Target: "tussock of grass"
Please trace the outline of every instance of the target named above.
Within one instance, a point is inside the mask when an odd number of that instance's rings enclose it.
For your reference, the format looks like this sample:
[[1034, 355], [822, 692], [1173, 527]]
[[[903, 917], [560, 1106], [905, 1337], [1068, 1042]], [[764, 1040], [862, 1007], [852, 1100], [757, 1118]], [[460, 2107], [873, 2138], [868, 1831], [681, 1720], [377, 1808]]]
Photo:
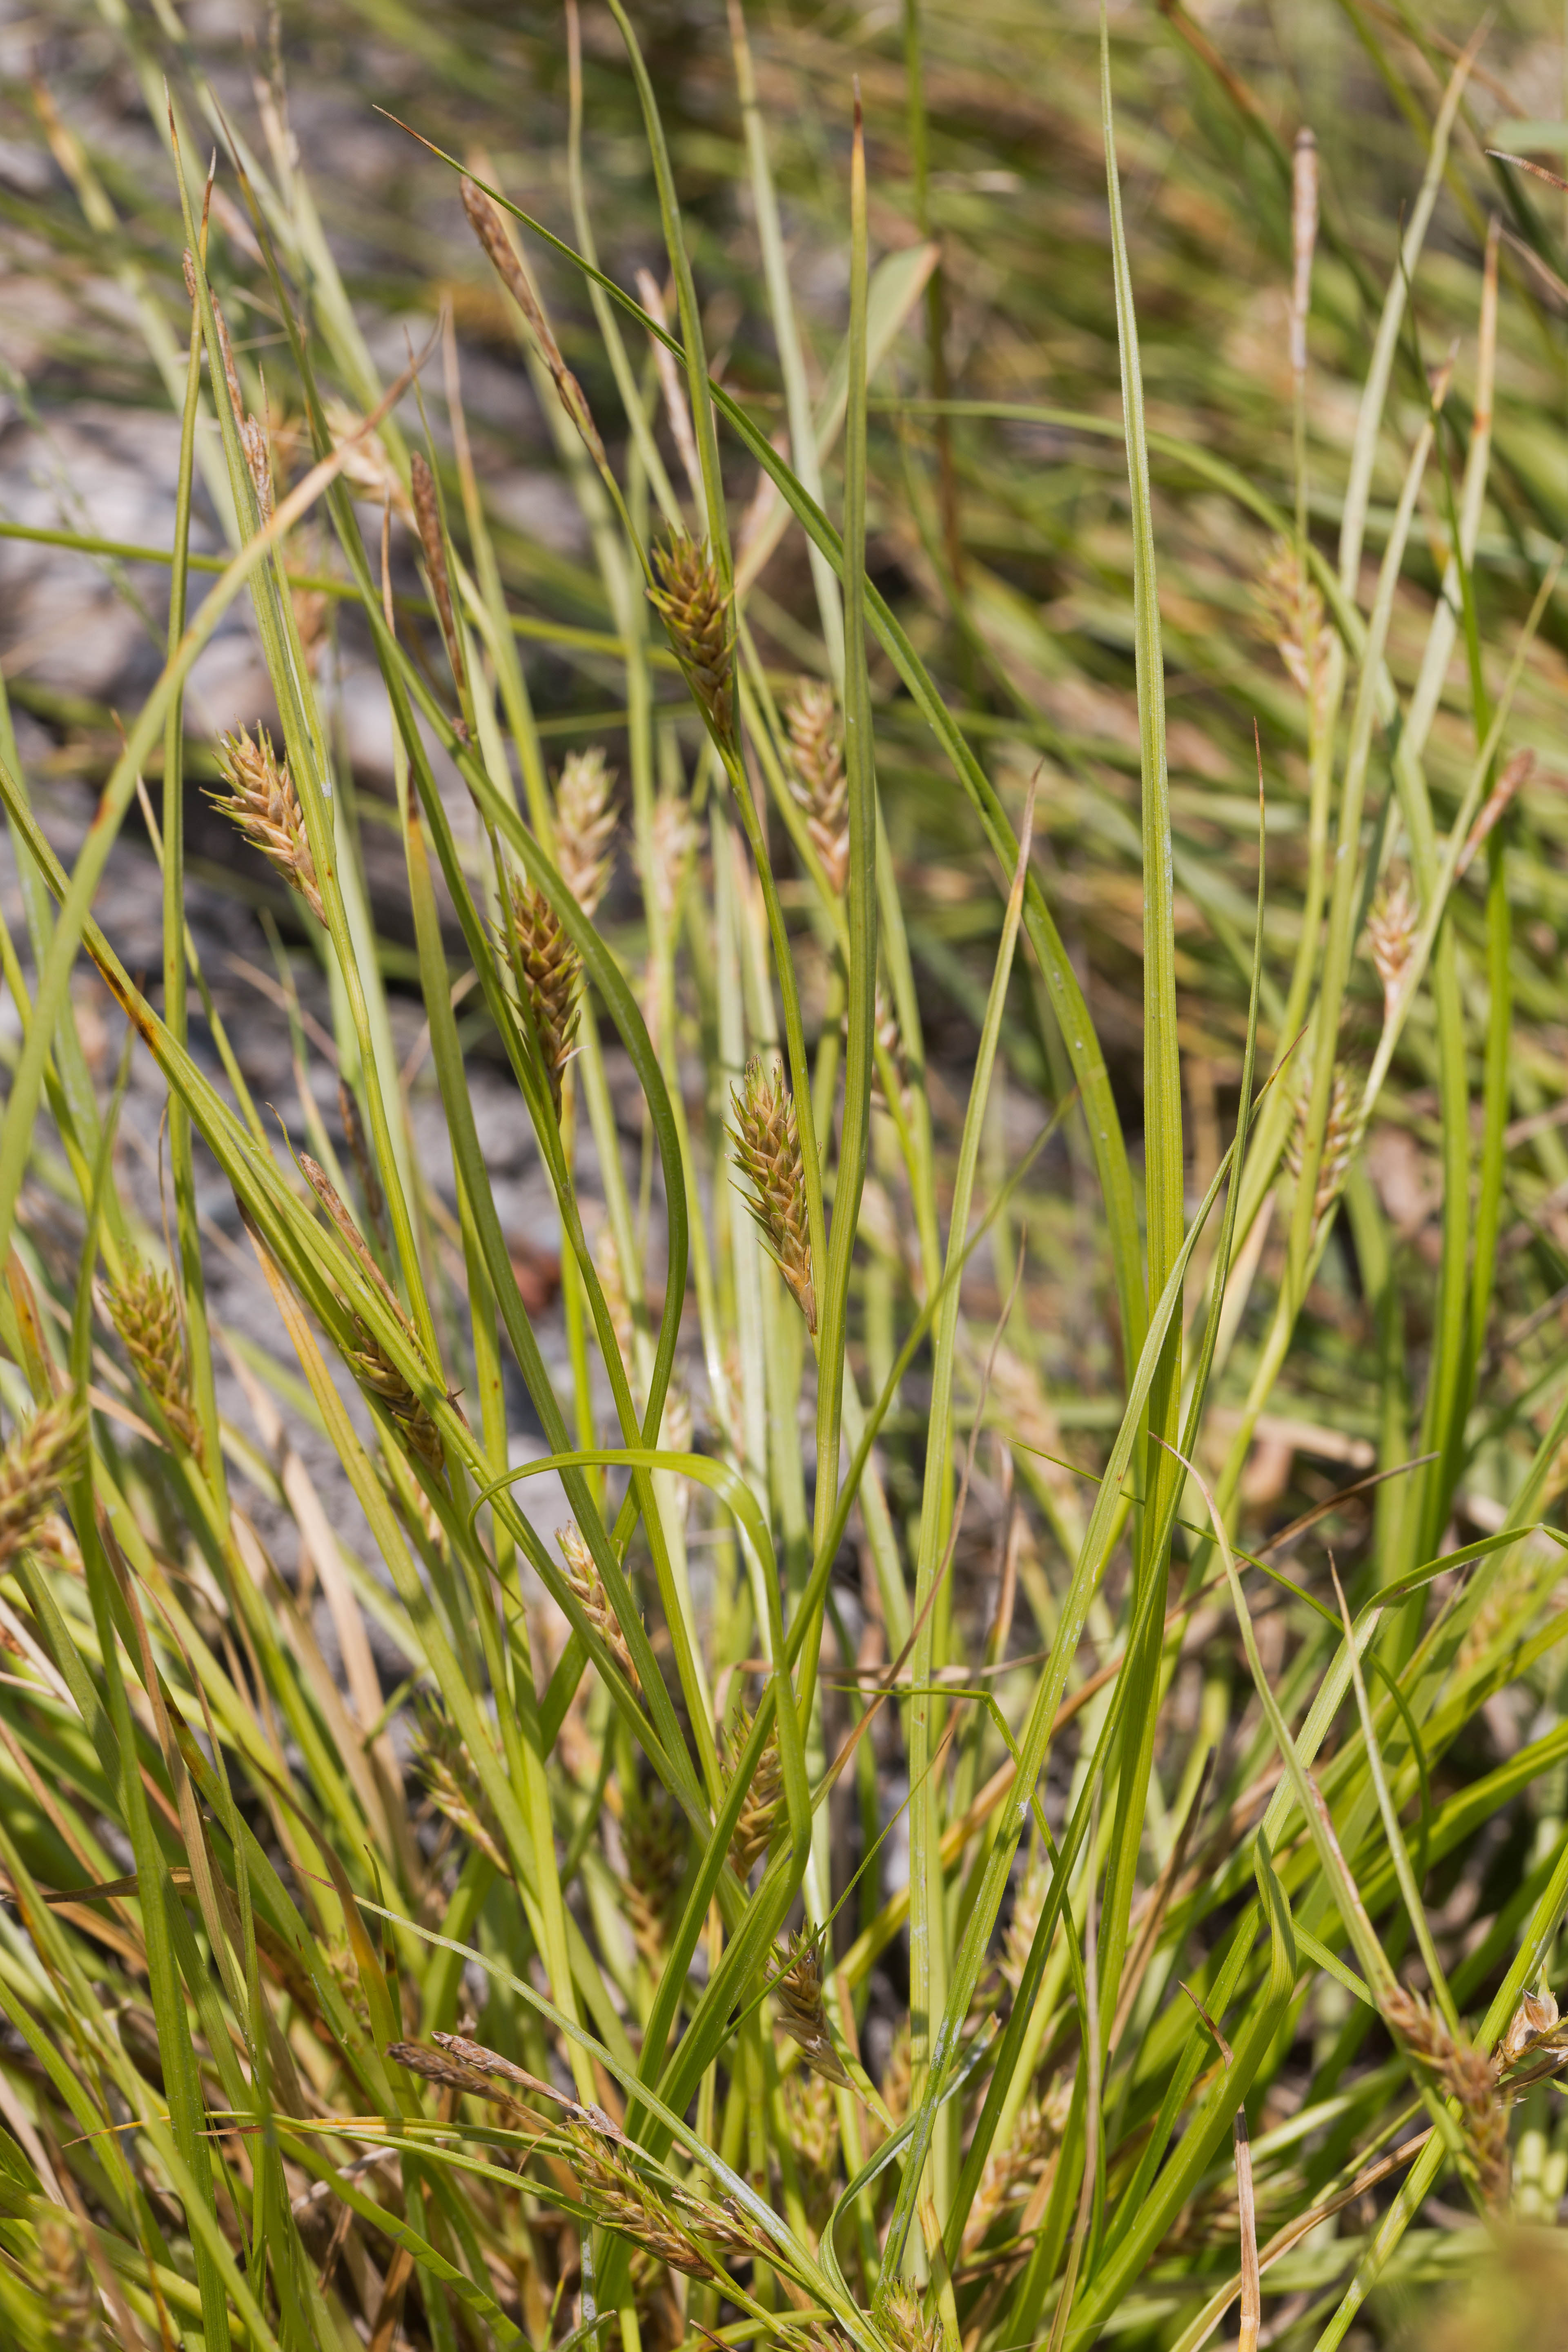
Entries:
[[[58, 278], [12, 394], [31, 450], [85, 391], [171, 407], [180, 427], [168, 543], [114, 540], [66, 483], [50, 520], [0, 521], [17, 562], [98, 562], [158, 650], [117, 711], [60, 686], [44, 639], [8, 656], [0, 772], [12, 859], [0, 1192], [0, 2340], [21, 2347], [788, 2347], [910, 2352], [1142, 2345], [1392, 2342], [1418, 2292], [1456, 2282], [1524, 2342], [1561, 2299], [1547, 2233], [1568, 2185], [1558, 1952], [1568, 1887], [1562, 1530], [1568, 1421], [1563, 1301], [1561, 221], [1538, 183], [1484, 153], [1539, 109], [1540, 54], [1355, 0], [1293, 12], [1288, 56], [1249, 17], [931, 5], [878, 17], [568, 10], [559, 26], [365, 1], [294, 24], [252, 85], [167, 12], [53, 33], [5, 199], [25, 268]], [[373, 31], [387, 181], [350, 196], [331, 137], [334, 37]], [[209, 740], [198, 659], [241, 613], [266, 685]], [[145, 118], [104, 139], [83, 99], [106, 58]], [[163, 919], [152, 970], [116, 942], [126, 875]], [[238, 969], [288, 1031], [272, 1105]], [[384, 770], [349, 734], [366, 695], [386, 726]]]

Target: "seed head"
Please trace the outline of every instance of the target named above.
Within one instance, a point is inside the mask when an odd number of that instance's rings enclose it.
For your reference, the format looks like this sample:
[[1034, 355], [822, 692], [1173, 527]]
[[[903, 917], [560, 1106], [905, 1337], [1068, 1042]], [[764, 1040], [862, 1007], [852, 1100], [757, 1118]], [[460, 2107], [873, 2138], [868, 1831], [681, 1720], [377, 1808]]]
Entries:
[[722, 593], [709, 544], [679, 530], [654, 551], [653, 563], [658, 583], [647, 593], [664, 619], [671, 644], [715, 738], [725, 746], [732, 742], [732, 661], [727, 597]]
[[86, 1421], [67, 1402], [44, 1406], [12, 1439], [0, 1456], [0, 1568], [5, 1566], [35, 1540], [57, 1489], [72, 1480], [79, 1469], [86, 1441]]
[[636, 1785], [628, 1791], [620, 1827], [626, 1868], [626, 1900], [627, 1916], [637, 1949], [655, 1972], [662, 1962], [669, 1927], [678, 1906], [688, 1843], [687, 1822], [677, 1801], [659, 1781], [652, 1780], [645, 1787]]
[[584, 914], [592, 919], [603, 898], [613, 863], [613, 840], [618, 821], [612, 799], [614, 777], [601, 748], [595, 747], [567, 755], [557, 784], [555, 816], [558, 868]]
[[1289, 675], [1309, 701], [1316, 732], [1326, 724], [1330, 641], [1322, 597], [1292, 542], [1278, 539], [1258, 587], [1258, 625], [1264, 638], [1273, 643]]
[[800, 1306], [811, 1333], [816, 1333], [816, 1307], [803, 1168], [794, 1101], [785, 1085], [782, 1063], [775, 1062], [770, 1073], [755, 1057], [747, 1066], [742, 1087], [732, 1091], [734, 1119], [730, 1130], [735, 1162], [750, 1191], [742, 1196], [767, 1247]]
[[828, 2081], [848, 2087], [849, 2080], [829, 2034], [822, 1980], [822, 1930], [814, 1935], [802, 1929], [793, 1937], [783, 1957], [784, 1966], [769, 1985], [777, 2005], [777, 2024], [800, 2046], [806, 2063]]
[[[411, 1451], [439, 1475], [446, 1465], [440, 1435], [429, 1413], [369, 1326], [351, 1306], [350, 1313], [357, 1344], [343, 1349], [345, 1359], [363, 1385], [380, 1401], [401, 1429]], [[340, 1234], [416, 1350], [422, 1347], [414, 1325], [386, 1279], [347, 1207], [320, 1164], [308, 1155], [300, 1153], [298, 1163]], [[448, 1392], [448, 1402], [456, 1402], [456, 1394]]]
[[1402, 873], [1380, 887], [1367, 919], [1367, 940], [1375, 968], [1384, 988], [1384, 1023], [1394, 1016], [1402, 979], [1408, 965], [1420, 918], [1405, 875]]
[[893, 2284], [878, 2302], [876, 2315], [881, 2335], [892, 2352], [938, 2352], [942, 2338], [940, 2316], [935, 2314], [926, 2315], [919, 2294], [901, 2283]]
[[560, 1113], [563, 1075], [574, 1054], [580, 1003], [581, 959], [546, 896], [530, 882], [514, 877], [511, 885], [511, 917], [517, 971], [535, 1030], [553, 1107]]
[[831, 2085], [813, 2071], [802, 2067], [790, 2074], [782, 2085], [787, 2131], [800, 2180], [805, 2208], [814, 2228], [819, 2229], [832, 2205], [840, 2140], [837, 2105]]
[[665, 924], [672, 921], [687, 865], [699, 839], [697, 824], [686, 796], [678, 791], [662, 790], [656, 800], [652, 821], [652, 889]]
[[790, 741], [792, 793], [806, 814], [807, 830], [835, 894], [843, 894], [849, 855], [847, 794], [837, 706], [832, 688], [819, 681], [802, 679], [785, 707], [784, 716]]
[[[763, 1748], [744, 1797], [731, 1842], [729, 1857], [742, 1885], [746, 1885], [755, 1864], [767, 1852], [782, 1798], [782, 1768], [775, 1721]], [[729, 1752], [728, 1777], [732, 1783], [751, 1730], [751, 1721], [739, 1707], [725, 1737]]]
[[1507, 2203], [1510, 2178], [1507, 2111], [1499, 2095], [1493, 2061], [1469, 2042], [1455, 2039], [1444, 2019], [1417, 1996], [1397, 1985], [1384, 1995], [1381, 2005], [1385, 2021], [1396, 2032], [1411, 2057], [1435, 2074], [1442, 2089], [1458, 2104], [1460, 2128], [1484, 2203], [1495, 2212]]
[[128, 1254], [121, 1280], [110, 1288], [108, 1301], [110, 1317], [137, 1372], [177, 1441], [200, 1460], [203, 1453], [203, 1433], [194, 1402], [188, 1375], [188, 1347], [180, 1301], [172, 1278]]
[[415, 520], [454, 680], [461, 695], [466, 682], [461, 647], [454, 618], [445, 541], [438, 498], [433, 473], [422, 451], [414, 450], [409, 462]]
[[462, 201], [471, 226], [502, 281], [521, 311], [540, 353], [552, 376], [563, 406], [598, 467], [606, 465], [605, 448], [580, 383], [566, 365], [542, 304], [508, 236], [502, 215], [489, 197], [468, 179], [461, 183]]
[[305, 899], [322, 924], [326, 919], [301, 809], [286, 761], [277, 760], [267, 730], [258, 726], [255, 742], [245, 729], [223, 738], [218, 755], [220, 771], [228, 788], [227, 795], [210, 794], [214, 806], [234, 820], [253, 845], [260, 849], [284, 881]]
[[641, 1699], [642, 1685], [628, 1646], [589, 1549], [579, 1529], [574, 1524], [557, 1531], [557, 1540], [566, 1566], [568, 1579], [589, 1620], [623, 1672], [634, 1693]]
[[622, 2155], [608, 2149], [592, 2131], [578, 2125], [572, 2129], [569, 2159], [577, 2177], [583, 2201], [597, 2222], [645, 2249], [658, 2260], [698, 2280], [711, 2280], [717, 2275], [715, 2264], [677, 2211]]
[[108, 2338], [103, 2326], [100, 2298], [88, 2265], [79, 2227], [72, 2216], [53, 2203], [41, 2204], [37, 2221], [37, 2282], [44, 2306], [47, 2352], [108, 2352]]
[[410, 1761], [436, 1809], [506, 1877], [511, 1873], [488, 1801], [484, 1798], [467, 1744], [447, 1713], [435, 1703], [425, 1699], [418, 1703]]
[[[1359, 1112], [1352, 1073], [1342, 1066], [1335, 1069], [1318, 1172], [1313, 1212], [1315, 1223], [1321, 1221], [1338, 1198], [1359, 1139]], [[1284, 1154], [1290, 1174], [1299, 1178], [1305, 1163], [1305, 1130], [1310, 1110], [1311, 1088], [1310, 1077], [1298, 1100], [1296, 1122]]]

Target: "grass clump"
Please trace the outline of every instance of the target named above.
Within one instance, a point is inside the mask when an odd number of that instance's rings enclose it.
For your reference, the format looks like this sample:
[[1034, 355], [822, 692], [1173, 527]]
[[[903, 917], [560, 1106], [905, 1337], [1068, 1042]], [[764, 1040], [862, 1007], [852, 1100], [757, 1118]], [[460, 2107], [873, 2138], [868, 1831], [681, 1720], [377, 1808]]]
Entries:
[[[1557, 215], [1489, 145], [1530, 144], [1530, 55], [1344, 0], [1299, 85], [1173, 5], [1108, 32], [1066, 10], [908, 8], [900, 45], [872, 17], [589, 14], [542, 30], [364, 3], [417, 138], [353, 223], [282, 68], [325, 58], [291, 18], [240, 106], [201, 36], [115, 17], [64, 63], [110, 51], [148, 121], [142, 182], [42, 89], [16, 229], [76, 301], [103, 268], [142, 341], [118, 395], [173, 405], [169, 544], [111, 542], [87, 507], [5, 533], [104, 567], [157, 649], [116, 722], [13, 652], [0, 756], [11, 859], [0, 1164], [0, 2338], [21, 2347], [774, 2347], [925, 2352], [1142, 2346], [1384, 2343], [1521, 2231], [1507, 2325], [1527, 2329], [1567, 2180], [1560, 1946], [1568, 1890], [1561, 1501], [1567, 1489], [1559, 517], [1548, 459], [1563, 355]], [[15, 395], [29, 433], [112, 375], [101, 325], [39, 348]], [[208, 724], [203, 652], [239, 613], [258, 667], [227, 732]], [[124, 873], [162, 919], [155, 953], [121, 937]], [[385, 372], [375, 312], [394, 298], [422, 321]], [[263, 1091], [244, 974], [283, 1040]]]

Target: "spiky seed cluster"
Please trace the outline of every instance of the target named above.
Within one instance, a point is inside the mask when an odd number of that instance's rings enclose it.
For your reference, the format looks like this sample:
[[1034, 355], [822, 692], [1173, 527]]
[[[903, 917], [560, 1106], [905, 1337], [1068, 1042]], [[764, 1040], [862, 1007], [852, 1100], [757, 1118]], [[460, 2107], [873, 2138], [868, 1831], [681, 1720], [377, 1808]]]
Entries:
[[[439, 1475], [446, 1462], [439, 1434], [429, 1412], [364, 1319], [350, 1307], [356, 1344], [344, 1349], [345, 1359], [362, 1384], [382, 1402], [402, 1431], [411, 1451]], [[422, 1346], [414, 1325], [385, 1278], [347, 1207], [320, 1164], [308, 1155], [300, 1153], [298, 1163], [340, 1234], [416, 1350]]]
[[40, 2205], [37, 2221], [37, 2282], [45, 2314], [45, 2344], [48, 2352], [108, 2352], [109, 2340], [103, 2326], [101, 2303], [88, 2263], [79, 2226], [70, 2214], [51, 2203]]
[[1321, 594], [1298, 560], [1296, 547], [1282, 538], [1277, 541], [1258, 587], [1258, 623], [1261, 635], [1273, 644], [1285, 668], [1310, 705], [1316, 732], [1326, 723], [1329, 678], [1330, 637]]
[[799, 2044], [806, 2063], [828, 2081], [848, 2087], [849, 2080], [829, 2034], [823, 1988], [821, 1935], [801, 1930], [792, 1938], [782, 1957], [784, 1965], [771, 1983], [779, 2027]]
[[618, 821], [613, 803], [614, 776], [599, 746], [569, 754], [563, 765], [555, 794], [557, 864], [563, 880], [585, 915], [592, 919], [603, 898], [613, 863], [613, 842]]
[[85, 1419], [68, 1403], [58, 1403], [42, 1408], [12, 1439], [0, 1456], [0, 1569], [35, 1540], [56, 1490], [76, 1475], [85, 1446]]
[[545, 895], [529, 881], [512, 877], [510, 911], [516, 969], [536, 1034], [553, 1108], [560, 1114], [563, 1072], [574, 1053], [580, 1003], [581, 959]]
[[647, 593], [665, 621], [670, 642], [717, 740], [727, 744], [732, 740], [732, 661], [728, 605], [709, 546], [680, 530], [654, 550], [653, 562], [657, 583]]
[[121, 1279], [109, 1291], [110, 1314], [135, 1370], [177, 1441], [199, 1459], [203, 1450], [203, 1433], [190, 1389], [186, 1337], [179, 1297], [171, 1277], [129, 1255]]
[[832, 688], [819, 681], [803, 679], [785, 705], [784, 715], [790, 743], [792, 792], [806, 814], [807, 831], [822, 862], [830, 887], [838, 895], [845, 889], [849, 856], [847, 793], [837, 705]]
[[920, 2295], [902, 2283], [892, 2285], [878, 2302], [876, 2315], [881, 2335], [893, 2352], [938, 2352], [942, 2338], [940, 2315], [925, 2313]]
[[423, 453], [416, 449], [410, 457], [410, 475], [415, 521], [454, 680], [460, 694], [466, 683], [460, 642], [455, 624], [439, 501], [432, 471]]
[[524, 318], [566, 411], [595, 461], [602, 469], [606, 462], [604, 446], [581, 385], [565, 362], [541, 303], [507, 235], [502, 216], [489, 197], [467, 178], [461, 184], [462, 199], [471, 227]]
[[[745, 1885], [756, 1862], [766, 1853], [779, 1810], [782, 1793], [782, 1768], [775, 1721], [762, 1749], [742, 1802], [730, 1846], [729, 1857], [740, 1881]], [[737, 1706], [735, 1717], [726, 1731], [729, 1779], [733, 1782], [751, 1729], [751, 1719]]]
[[688, 1842], [687, 1822], [676, 1800], [659, 1781], [650, 1781], [646, 1788], [634, 1788], [628, 1794], [619, 1831], [626, 1865], [626, 1908], [637, 1949], [655, 1970], [662, 1959], [679, 1899]]
[[221, 740], [217, 761], [228, 791], [227, 795], [209, 794], [215, 807], [233, 820], [254, 845], [260, 849], [284, 881], [304, 898], [320, 921], [326, 919], [301, 809], [286, 761], [278, 760], [267, 730], [258, 725], [255, 742], [244, 729]]
[[713, 2252], [730, 2260], [768, 2256], [773, 2251], [767, 2239], [734, 2200], [726, 2197], [712, 2204], [680, 2186], [660, 2193], [624, 2154], [607, 2147], [591, 2125], [577, 2124], [572, 2128], [569, 2160], [577, 2175], [582, 2200], [597, 2221], [627, 2239], [648, 2256], [699, 2281], [715, 2280], [721, 2274]]
[[810, 2069], [798, 2069], [784, 2081], [783, 2094], [786, 2127], [800, 2179], [804, 2205], [814, 2228], [818, 2228], [831, 2208], [840, 2141], [837, 2110], [831, 2085]]
[[1510, 2174], [1506, 2109], [1499, 2095], [1492, 2060], [1473, 2045], [1454, 2037], [1445, 2021], [1417, 1996], [1397, 1985], [1384, 1995], [1381, 2006], [1386, 2021], [1398, 2034], [1410, 2055], [1435, 2075], [1443, 2090], [1458, 2103], [1462, 2135], [1483, 2200], [1491, 2210], [1501, 2210], [1509, 2196]]
[[[1341, 1066], [1334, 1072], [1314, 1198], [1314, 1223], [1320, 1222], [1339, 1197], [1359, 1138], [1357, 1103], [1352, 1073]], [[1309, 1083], [1299, 1098], [1295, 1126], [1284, 1153], [1290, 1174], [1299, 1178], [1304, 1164], [1304, 1133], [1310, 1108], [1310, 1087]]]
[[510, 1870], [491, 1811], [481, 1791], [469, 1750], [460, 1733], [442, 1708], [431, 1701], [418, 1702], [410, 1760], [433, 1805], [457, 1831], [477, 1847], [504, 1877]]
[[639, 1698], [642, 1695], [642, 1685], [623, 1632], [589, 1549], [579, 1529], [574, 1524], [558, 1531], [557, 1541], [567, 1569], [568, 1579], [586, 1614]]
[[1381, 886], [1367, 919], [1367, 940], [1374, 966], [1384, 991], [1384, 1022], [1392, 1018], [1404, 974], [1408, 965], [1420, 919], [1407, 876], [1402, 873]]
[[804, 1314], [810, 1332], [817, 1331], [816, 1307], [803, 1167], [794, 1100], [785, 1084], [782, 1064], [775, 1061], [770, 1072], [756, 1057], [747, 1065], [742, 1087], [731, 1091], [735, 1117], [730, 1129], [735, 1162], [750, 1190], [745, 1203]]

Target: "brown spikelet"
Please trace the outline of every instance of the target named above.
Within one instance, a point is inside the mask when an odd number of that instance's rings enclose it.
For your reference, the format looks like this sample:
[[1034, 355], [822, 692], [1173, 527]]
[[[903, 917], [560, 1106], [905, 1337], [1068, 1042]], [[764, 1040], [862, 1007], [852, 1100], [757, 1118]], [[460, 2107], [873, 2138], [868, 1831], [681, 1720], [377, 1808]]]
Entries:
[[466, 678], [461, 646], [455, 621], [439, 500], [432, 470], [422, 451], [415, 450], [410, 457], [410, 476], [415, 521], [452, 673], [460, 696], [466, 688]]
[[[266, 428], [258, 418], [246, 410], [227, 326], [217, 293], [208, 287], [229, 399], [241, 446], [263, 523], [271, 519], [273, 496], [270, 454]], [[189, 268], [187, 256], [187, 285], [194, 289], [194, 269]]]
[[652, 1780], [645, 1786], [635, 1786], [626, 1795], [620, 1829], [626, 1868], [626, 1907], [637, 1948], [656, 1973], [665, 1951], [668, 1929], [679, 1904], [688, 1842], [688, 1824], [678, 1802], [662, 1783]]
[[732, 663], [728, 605], [708, 543], [679, 530], [654, 551], [653, 563], [657, 583], [647, 593], [665, 621], [669, 640], [716, 739], [725, 746], [733, 742]]
[[1409, 962], [1419, 923], [1419, 916], [1407, 877], [1403, 872], [1381, 886], [1368, 916], [1366, 929], [1369, 950], [1384, 992], [1384, 1021], [1391, 1019], [1395, 1009], [1401, 982]]
[[715, 2278], [716, 2266], [671, 2202], [668, 2202], [625, 2157], [606, 2147], [593, 2131], [579, 2126], [572, 2129], [569, 2160], [578, 2179], [583, 2202], [596, 2221], [644, 2249], [657, 2260], [700, 2281]]
[[571, 753], [563, 762], [555, 794], [557, 863], [563, 880], [585, 915], [593, 918], [603, 898], [613, 863], [613, 841], [618, 820], [613, 803], [614, 776], [599, 746]]
[[304, 898], [323, 925], [326, 919], [301, 809], [285, 761], [277, 760], [268, 731], [258, 725], [255, 742], [243, 729], [222, 739], [218, 753], [219, 769], [228, 788], [227, 795], [209, 794], [215, 807], [233, 820], [255, 846], [259, 848], [283, 880]]
[[[782, 1768], [775, 1721], [763, 1746], [742, 1802], [730, 1846], [729, 1858], [742, 1884], [745, 1885], [756, 1862], [766, 1853], [780, 1808], [782, 1794]], [[735, 1718], [727, 1730], [728, 1776], [732, 1782], [750, 1733], [751, 1720], [737, 1707]]]
[[[350, 1307], [357, 1344], [344, 1349], [345, 1358], [360, 1382], [380, 1401], [402, 1431], [411, 1450], [437, 1474], [444, 1470], [445, 1460], [440, 1435], [428, 1412], [366, 1322]], [[422, 1346], [415, 1327], [381, 1270], [352, 1215], [323, 1169], [309, 1155], [300, 1153], [298, 1163], [340, 1234], [416, 1350]]]
[[504, 2121], [521, 2114], [514, 2098], [481, 2070], [443, 2051], [404, 2041], [385, 2045], [386, 2057], [440, 2087], [486, 2101], [502, 2109]]
[[44, 2345], [48, 2352], [109, 2352], [109, 2338], [104, 2327], [101, 2300], [88, 2263], [79, 2226], [71, 2214], [52, 2203], [41, 2204], [37, 2218], [37, 2284], [45, 2315]]
[[503, 217], [492, 200], [470, 180], [461, 181], [462, 200], [469, 223], [496, 270], [520, 309], [553, 381], [562, 403], [597, 466], [603, 467], [606, 462], [604, 446], [580, 383], [566, 364], [541, 302], [507, 234]]
[[1327, 719], [1330, 639], [1322, 598], [1309, 571], [1298, 562], [1296, 547], [1282, 538], [1277, 540], [1258, 590], [1259, 633], [1274, 646], [1285, 668], [1310, 706], [1315, 729], [1321, 730]]
[[482, 1792], [467, 1744], [444, 1710], [431, 1700], [417, 1700], [410, 1763], [435, 1807], [456, 1830], [479, 1850], [503, 1876], [510, 1876], [510, 1870], [491, 1811]]
[[1382, 1995], [1381, 2006], [1386, 2021], [1396, 2032], [1412, 2058], [1433, 2074], [1445, 2092], [1458, 2102], [1464, 2143], [1484, 2203], [1492, 2210], [1500, 2210], [1507, 2202], [1510, 2181], [1507, 2111], [1499, 2093], [1493, 2062], [1474, 2045], [1455, 2038], [1443, 2018], [1420, 1998], [1397, 1984]]
[[512, 940], [517, 974], [531, 1017], [553, 1107], [560, 1114], [563, 1075], [574, 1053], [580, 1003], [581, 959], [545, 894], [530, 882], [513, 877], [510, 894]]
[[121, 1278], [108, 1292], [109, 1312], [135, 1370], [177, 1441], [199, 1459], [203, 1452], [203, 1434], [189, 1385], [187, 1343], [179, 1297], [171, 1277], [128, 1253]]
[[42, 1408], [11, 1440], [0, 1456], [0, 1568], [12, 1559], [35, 1539], [48, 1512], [56, 1490], [74, 1478], [81, 1464], [86, 1440], [85, 1421], [68, 1402], [59, 1402]]
[[586, 1614], [637, 1696], [642, 1696], [642, 1686], [626, 1642], [588, 1547], [576, 1526], [569, 1526], [557, 1531], [557, 1541], [565, 1563], [569, 1580]]
[[849, 2080], [829, 2034], [822, 1978], [822, 1930], [814, 1935], [803, 1929], [793, 1937], [782, 1957], [784, 1966], [769, 1983], [776, 2006], [776, 2023], [800, 2046], [806, 2063], [828, 2081], [848, 2087]]
[[734, 1118], [730, 1129], [735, 1162], [751, 1191], [742, 1196], [769, 1251], [801, 1307], [810, 1332], [816, 1333], [816, 1304], [803, 1168], [794, 1100], [785, 1084], [782, 1064], [776, 1061], [769, 1073], [755, 1057], [747, 1065], [742, 1087], [732, 1090]]
[[847, 793], [837, 705], [832, 688], [819, 681], [802, 679], [784, 707], [784, 717], [790, 740], [791, 790], [806, 814], [807, 830], [834, 893], [841, 895], [845, 887], [849, 855]]
[[1522, 748], [1510, 757], [1500, 773], [1496, 784], [1478, 815], [1464, 845], [1455, 872], [1461, 879], [1490, 833], [1504, 816], [1514, 797], [1531, 777], [1535, 764], [1535, 753], [1528, 748]]

